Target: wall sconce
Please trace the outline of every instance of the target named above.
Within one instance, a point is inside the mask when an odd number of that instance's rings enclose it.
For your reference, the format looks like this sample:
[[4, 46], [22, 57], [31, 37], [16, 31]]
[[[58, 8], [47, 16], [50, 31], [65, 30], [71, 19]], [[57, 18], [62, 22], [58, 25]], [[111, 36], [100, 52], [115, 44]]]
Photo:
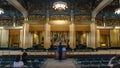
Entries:
[[[115, 14], [120, 14], [120, 5], [119, 8], [115, 9]], [[120, 4], [120, 0], [119, 1], [119, 6]]]
[[1, 7], [0, 9], [0, 14], [3, 14], [4, 12], [4, 11]]

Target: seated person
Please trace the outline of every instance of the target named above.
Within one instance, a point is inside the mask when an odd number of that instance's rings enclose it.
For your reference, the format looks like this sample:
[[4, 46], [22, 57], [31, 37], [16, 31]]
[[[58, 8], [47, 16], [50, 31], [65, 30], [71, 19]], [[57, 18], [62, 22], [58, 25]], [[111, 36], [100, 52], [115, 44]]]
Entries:
[[13, 67], [18, 68], [23, 68], [24, 66], [24, 64], [22, 60], [21, 62], [22, 58], [20, 55], [17, 55], [15, 60], [13, 64]]
[[[110, 60], [108, 64], [109, 67], [112, 68], [120, 68], [119, 65], [120, 67], [120, 61], [119, 63], [120, 55], [116, 55], [118, 56], [113, 56]], [[116, 58], [118, 62], [116, 64], [112, 64], [112, 61], [115, 60]]]

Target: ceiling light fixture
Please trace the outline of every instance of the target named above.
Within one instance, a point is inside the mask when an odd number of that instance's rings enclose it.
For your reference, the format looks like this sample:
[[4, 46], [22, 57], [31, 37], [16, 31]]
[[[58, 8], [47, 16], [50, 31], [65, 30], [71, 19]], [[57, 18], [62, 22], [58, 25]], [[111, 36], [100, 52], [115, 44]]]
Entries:
[[0, 9], [0, 14], [3, 14], [4, 12], [4, 11], [1, 7]]
[[59, 2], [54, 2], [53, 4], [53, 8], [56, 10], [61, 11], [66, 9], [67, 7], [68, 9], [67, 3], [62, 1], [57, 1]]

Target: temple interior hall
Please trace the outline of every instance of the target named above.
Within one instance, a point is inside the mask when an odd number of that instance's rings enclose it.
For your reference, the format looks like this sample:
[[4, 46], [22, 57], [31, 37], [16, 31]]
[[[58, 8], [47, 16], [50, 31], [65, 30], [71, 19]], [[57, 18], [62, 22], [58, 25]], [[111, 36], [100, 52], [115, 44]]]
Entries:
[[[28, 63], [24, 63], [24, 67], [27, 68], [110, 68], [109, 63], [110, 59], [115, 56], [119, 56], [120, 56], [120, 4], [120, 0], [0, 0], [0, 68], [8, 67], [12, 67], [14, 62], [17, 55], [21, 55], [21, 57], [23, 53], [27, 53], [28, 54], [28, 58], [32, 59], [26, 62]], [[64, 48], [62, 54], [62, 61], [59, 62], [58, 58], [59, 60], [58, 46], [60, 42], [63, 48]], [[120, 57], [119, 58], [114, 60], [112, 64], [116, 64], [120, 58]]]

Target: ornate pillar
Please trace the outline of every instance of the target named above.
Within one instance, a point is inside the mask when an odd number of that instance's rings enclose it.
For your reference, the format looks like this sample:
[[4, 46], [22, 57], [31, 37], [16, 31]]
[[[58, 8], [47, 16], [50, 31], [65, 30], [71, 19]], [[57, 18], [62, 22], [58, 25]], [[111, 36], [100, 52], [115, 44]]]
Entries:
[[97, 30], [97, 47], [100, 47], [100, 30]]
[[71, 10], [71, 23], [69, 29], [70, 27], [70, 34], [69, 38], [70, 36], [70, 42], [69, 40], [70, 44], [70, 48], [74, 49], [76, 45], [76, 37], [75, 30], [74, 17], [73, 10]]
[[89, 41], [91, 40], [90, 36], [90, 32], [88, 32], [86, 33], [87, 37], [87, 41], [86, 44], [87, 42], [87, 46], [88, 48], [91, 42]]
[[90, 42], [91, 40], [91, 45], [88, 47], [96, 48], [96, 43], [97, 37], [96, 39], [97, 35], [97, 30], [95, 22], [95, 18], [92, 18], [92, 22], [90, 26], [91, 26], [91, 38]]
[[8, 47], [9, 39], [9, 30], [2, 29], [1, 32], [1, 47]]
[[48, 49], [49, 47], [50, 49], [50, 43], [51, 45], [50, 38], [50, 29], [51, 31], [50, 27], [51, 29], [49, 22], [49, 11], [47, 9], [46, 22], [45, 26], [44, 30], [45, 28], [44, 37], [44, 48]]
[[26, 22], [29, 20], [24, 20], [23, 29], [23, 43], [22, 48], [26, 49], [27, 48], [31, 47], [30, 44], [30, 39], [29, 28], [29, 24]]
[[23, 29], [21, 29], [20, 32], [20, 40], [19, 47], [21, 47], [22, 49], [23, 43]]

